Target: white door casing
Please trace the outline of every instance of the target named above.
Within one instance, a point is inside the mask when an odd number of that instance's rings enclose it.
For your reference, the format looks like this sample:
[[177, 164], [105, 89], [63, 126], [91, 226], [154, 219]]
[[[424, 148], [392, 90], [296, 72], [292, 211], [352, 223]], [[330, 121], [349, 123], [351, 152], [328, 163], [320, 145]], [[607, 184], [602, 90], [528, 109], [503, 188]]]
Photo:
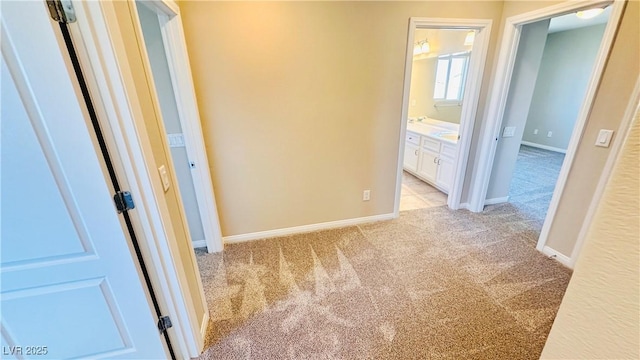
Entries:
[[475, 30], [476, 34], [470, 59], [465, 85], [458, 144], [453, 165], [451, 184], [447, 203], [450, 208], [455, 210], [468, 205], [461, 203], [466, 170], [471, 146], [471, 142], [479, 99], [492, 25], [492, 19], [463, 19], [427, 18], [411, 17], [409, 23], [407, 45], [405, 56], [405, 67], [401, 122], [397, 172], [396, 177], [396, 192], [394, 206], [394, 216], [398, 218], [401, 192], [405, 136], [407, 132], [407, 126], [409, 102], [409, 94], [413, 61], [414, 30], [421, 28], [454, 29], [464, 29]]
[[112, 194], [95, 147], [66, 56], [56, 32], [57, 24], [50, 20], [44, 2], [2, 2], [2, 143], [1, 167], [2, 251], [0, 260], [2, 317], [2, 345], [15, 351], [14, 355], [2, 354], [8, 358], [23, 358], [31, 345], [49, 358], [91, 357], [96, 358], [166, 358], [159, 331], [129, 247], [127, 238], [111, 199]]

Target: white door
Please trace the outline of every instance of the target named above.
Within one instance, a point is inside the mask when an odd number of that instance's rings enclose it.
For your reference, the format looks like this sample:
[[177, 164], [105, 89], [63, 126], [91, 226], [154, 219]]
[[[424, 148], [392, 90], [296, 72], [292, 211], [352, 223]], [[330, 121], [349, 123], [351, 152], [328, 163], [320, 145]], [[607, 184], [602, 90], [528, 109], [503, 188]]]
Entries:
[[405, 143], [404, 164], [404, 168], [409, 170], [413, 172], [417, 172], [418, 162], [418, 146], [410, 143]]
[[440, 156], [438, 163], [439, 163], [438, 168], [437, 174], [436, 183], [445, 193], [449, 192], [453, 178], [454, 172], [454, 159], [444, 156]]
[[2, 280], [0, 291], [1, 310], [2, 358], [141, 358], [150, 359], [167, 358], [160, 335], [124, 232], [113, 204], [111, 191], [101, 167], [101, 160], [94, 145], [79, 95], [74, 88], [75, 76], [65, 62], [68, 54], [56, 34], [60, 32], [58, 25], [50, 19], [44, 1], [2, 1], [1, 124], [1, 212], [2, 216], [0, 269]]
[[421, 161], [418, 170], [418, 175], [431, 182], [435, 184], [436, 178], [436, 174], [438, 170], [437, 159], [438, 161], [438, 154], [429, 150], [425, 150], [424, 147], [421, 151]]

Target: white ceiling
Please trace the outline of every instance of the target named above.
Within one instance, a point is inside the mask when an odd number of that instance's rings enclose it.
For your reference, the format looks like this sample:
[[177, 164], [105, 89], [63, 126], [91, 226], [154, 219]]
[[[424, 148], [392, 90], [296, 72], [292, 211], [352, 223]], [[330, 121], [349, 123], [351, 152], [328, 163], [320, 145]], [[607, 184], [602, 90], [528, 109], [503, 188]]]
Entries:
[[591, 19], [581, 19], [577, 17], [575, 13], [568, 14], [551, 19], [548, 33], [570, 30], [599, 24], [603, 24], [607, 22], [611, 12], [611, 5], [605, 9], [604, 12], [595, 17]]

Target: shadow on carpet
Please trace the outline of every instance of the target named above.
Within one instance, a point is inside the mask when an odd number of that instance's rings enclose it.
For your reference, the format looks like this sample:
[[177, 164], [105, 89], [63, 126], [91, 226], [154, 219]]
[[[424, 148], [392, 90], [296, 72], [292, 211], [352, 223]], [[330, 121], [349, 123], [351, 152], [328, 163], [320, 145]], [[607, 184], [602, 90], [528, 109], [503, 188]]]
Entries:
[[482, 214], [450, 210], [445, 206], [402, 212], [398, 219], [344, 228], [229, 245], [225, 247], [224, 254], [209, 254], [198, 249], [197, 256], [211, 317], [202, 359], [344, 359], [369, 358], [392, 359], [538, 359], [571, 275], [570, 271], [536, 251], [534, 247], [542, 224], [529, 218], [515, 207], [506, 204], [488, 207]]

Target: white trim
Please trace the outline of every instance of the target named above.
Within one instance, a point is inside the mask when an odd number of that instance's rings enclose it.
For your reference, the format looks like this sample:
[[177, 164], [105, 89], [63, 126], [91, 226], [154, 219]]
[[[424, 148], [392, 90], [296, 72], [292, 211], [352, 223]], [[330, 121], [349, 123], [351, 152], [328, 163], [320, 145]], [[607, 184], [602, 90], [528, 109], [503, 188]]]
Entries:
[[210, 318], [209, 312], [206, 312], [204, 318], [203, 316], [202, 322], [200, 328], [200, 333], [203, 339], [206, 337], [206, 333], [208, 328], [208, 325]]
[[465, 100], [462, 105], [458, 145], [454, 161], [455, 165], [453, 180], [449, 191], [447, 204], [452, 209], [462, 208], [461, 201], [465, 175], [471, 146], [471, 142], [487, 55], [492, 24], [492, 20], [486, 19], [448, 19], [411, 17], [409, 23], [407, 44], [405, 58], [405, 66], [401, 121], [398, 156], [398, 164], [396, 178], [396, 191], [394, 205], [394, 215], [399, 217], [399, 210], [400, 202], [405, 140], [408, 115], [410, 86], [413, 60], [414, 31], [419, 28], [474, 29], [478, 31], [474, 40], [474, 44], [470, 59], [464, 93]]
[[146, 165], [153, 157], [150, 143], [141, 133], [136, 119], [141, 120], [135, 86], [131, 81], [132, 75], [127, 59], [122, 57], [125, 51], [113, 2], [75, 2], [75, 10], [78, 16], [77, 26], [69, 26], [78, 48], [80, 59], [92, 92], [95, 96], [94, 100], [119, 179], [134, 195], [138, 206], [130, 214], [144, 257], [147, 262], [155, 289], [162, 308], [172, 319], [173, 327], [169, 334], [178, 358], [197, 357], [205, 342], [199, 332], [201, 324], [195, 320], [193, 307], [186, 303], [184, 294], [188, 293], [187, 279], [183, 269], [175, 265], [179, 258], [179, 250], [175, 241], [167, 236], [173, 233], [172, 223], [168, 221], [169, 213], [166, 203], [160, 200], [163, 190], [156, 173], [148, 171]]
[[555, 152], [559, 153], [566, 154], [566, 149], [559, 148], [531, 142], [525, 141], [521, 141], [521, 144], [524, 145], [532, 147], [541, 149]]
[[227, 236], [223, 238], [226, 243], [237, 243], [261, 239], [304, 233], [350, 226], [379, 221], [390, 220], [398, 217], [392, 213], [385, 214], [327, 222], [278, 229], [256, 232], [237, 235]]
[[560, 263], [565, 266], [571, 268], [570, 263], [571, 265], [571, 263], [570, 259], [566, 256], [547, 246], [544, 246], [540, 251], [545, 255], [546, 255], [551, 258], [552, 258]]
[[505, 197], [494, 198], [485, 200], [484, 205], [493, 205], [497, 204], [504, 203], [508, 202], [509, 198], [509, 196], [505, 196]]
[[575, 245], [572, 251], [570, 261], [568, 267], [573, 268], [580, 253], [594, 217], [603, 195], [606, 188], [614, 166], [618, 159], [620, 151], [627, 138], [629, 130], [635, 114], [640, 110], [640, 75], [635, 86], [623, 118], [613, 142], [605, 165], [601, 174], [600, 178], [581, 228]]
[[207, 247], [207, 243], [206, 240], [202, 239], [200, 240], [196, 240], [192, 241], [193, 248], [200, 248]]
[[495, 158], [496, 149], [505, 109], [521, 31], [521, 26], [527, 24], [583, 9], [601, 5], [607, 5], [613, 3], [614, 7], [609, 19], [594, 66], [583, 104], [577, 120], [567, 153], [553, 198], [551, 205], [547, 214], [547, 218], [552, 219], [557, 208], [557, 202], [566, 182], [566, 177], [571, 164], [585, 124], [607, 57], [625, 5], [624, 0], [580, 0], [566, 2], [507, 18], [504, 27], [502, 41], [495, 69], [494, 83], [489, 98], [489, 104], [486, 109], [483, 121], [485, 128], [479, 140], [477, 167], [472, 175], [470, 193], [471, 211], [478, 212], [482, 211], [487, 192]]
[[172, 0], [140, 1], [140, 3], [157, 13], [160, 28], [174, 95], [188, 159], [196, 165], [191, 171], [191, 177], [197, 201], [198, 208], [208, 253], [223, 251], [223, 242], [209, 165], [194, 87], [179, 8]]

